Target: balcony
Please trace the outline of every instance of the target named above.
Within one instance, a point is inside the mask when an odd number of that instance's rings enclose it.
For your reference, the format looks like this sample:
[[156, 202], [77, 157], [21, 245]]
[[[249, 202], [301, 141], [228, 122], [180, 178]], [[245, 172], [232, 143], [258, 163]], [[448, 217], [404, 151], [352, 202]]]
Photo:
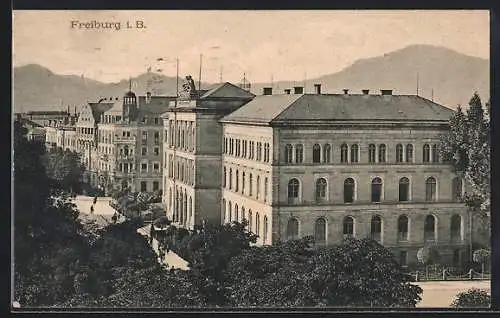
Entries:
[[117, 144], [134, 144], [135, 146], [136, 141], [136, 137], [134, 136], [126, 137], [120, 136], [116, 136], [114, 142]]
[[135, 156], [133, 155], [117, 155], [116, 158], [116, 160], [122, 161], [126, 161], [135, 160]]

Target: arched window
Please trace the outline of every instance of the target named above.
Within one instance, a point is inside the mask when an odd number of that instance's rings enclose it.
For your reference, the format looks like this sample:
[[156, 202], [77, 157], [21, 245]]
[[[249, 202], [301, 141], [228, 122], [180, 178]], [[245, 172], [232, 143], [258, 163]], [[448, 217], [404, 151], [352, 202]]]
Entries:
[[293, 148], [291, 144], [287, 144], [285, 147], [285, 163], [292, 163], [292, 160]]
[[303, 161], [303, 148], [302, 144], [297, 144], [295, 145], [296, 159], [296, 163], [302, 163]]
[[368, 148], [369, 152], [368, 151], [369, 163], [375, 163], [376, 161], [376, 148], [375, 144], [370, 144]]
[[246, 216], [245, 208], [242, 206], [241, 209], [241, 219], [242, 221], [246, 220], [248, 221], [247, 217]]
[[348, 161], [348, 145], [344, 143], [344, 144], [341, 145], [341, 163], [347, 163]]
[[235, 183], [235, 191], [239, 191], [239, 172], [240, 171], [236, 170], [235, 175], [236, 178]]
[[299, 195], [299, 181], [295, 178], [294, 178], [290, 180], [288, 184], [288, 198], [291, 199], [297, 199]]
[[227, 219], [226, 210], [226, 201], [224, 198], [222, 201], [223, 220], [223, 224], [225, 223]]
[[401, 241], [408, 241], [409, 225], [409, 221], [407, 216], [405, 215], [401, 215], [398, 219], [398, 240]]
[[323, 218], [318, 218], [315, 223], [314, 239], [316, 244], [323, 245], [326, 243], [326, 220]]
[[400, 202], [404, 202], [409, 201], [409, 179], [405, 177], [404, 177], [399, 180], [399, 200]]
[[439, 161], [439, 149], [437, 145], [438, 144], [433, 144], [432, 147], [432, 162], [434, 163], [438, 163]]
[[433, 177], [428, 177], [426, 181], [426, 201], [428, 202], [432, 202], [436, 200], [436, 179]]
[[430, 161], [430, 146], [428, 144], [424, 144], [423, 147], [423, 162], [425, 163], [429, 163]]
[[316, 200], [318, 201], [322, 201], [326, 199], [326, 195], [327, 181], [323, 178], [319, 178], [316, 182]]
[[398, 163], [402, 163], [403, 161], [403, 148], [402, 144], [397, 144], [396, 147], [396, 162]]
[[299, 230], [299, 224], [297, 219], [293, 218], [292, 218], [288, 221], [287, 226], [287, 240], [291, 240], [296, 239], [300, 236], [298, 236]]
[[372, 217], [371, 224], [371, 238], [376, 241], [380, 241], [381, 240], [382, 226], [382, 221], [380, 217], [381, 216], [376, 215]]
[[436, 238], [436, 221], [434, 216], [433, 215], [429, 215], [425, 218], [424, 227], [424, 240], [427, 241], [434, 241]]
[[384, 144], [380, 144], [379, 146], [379, 150], [378, 157], [380, 163], [385, 163], [386, 161], [386, 145]]
[[255, 228], [255, 232], [259, 237], [260, 235], [260, 216], [258, 212], [256, 212], [256, 219]]
[[450, 229], [451, 237], [452, 242], [455, 243], [460, 242], [462, 237], [461, 232], [461, 216], [457, 214], [456, 214], [451, 217]]
[[350, 238], [354, 237], [354, 220], [352, 217], [348, 216], [344, 218], [343, 223], [343, 232], [344, 238]]
[[234, 221], [239, 222], [239, 211], [238, 206], [239, 205], [235, 204], [235, 208], [234, 211], [235, 209]]
[[331, 161], [331, 148], [330, 144], [325, 144], [323, 147], [323, 162], [326, 163], [330, 163]]
[[314, 144], [312, 152], [313, 162], [314, 163], [320, 163], [321, 157], [321, 146], [318, 144]]
[[228, 208], [228, 221], [229, 223], [232, 222], [232, 205], [231, 201], [227, 202], [229, 203], [228, 206], [229, 210]]
[[248, 214], [248, 225], [249, 231], [252, 231], [253, 227], [252, 224], [253, 226], [253, 218], [252, 211], [253, 210], [249, 209]]
[[256, 199], [259, 199], [260, 195], [260, 177], [261, 176], [257, 175], [256, 182]]
[[267, 200], [268, 194], [268, 179], [269, 178], [265, 177], [264, 182], [264, 202], [268, 201]]
[[408, 163], [412, 163], [413, 161], [413, 146], [412, 144], [408, 144], [406, 147], [406, 162]]
[[353, 179], [351, 178], [347, 178], [344, 182], [344, 202], [346, 203], [350, 203], [354, 202], [355, 187], [355, 183]]
[[268, 221], [267, 216], [264, 216], [263, 222], [264, 220], [263, 227], [263, 244], [265, 244], [267, 243], [268, 229]]
[[229, 189], [232, 189], [232, 168], [230, 168], [229, 171]]
[[382, 191], [382, 180], [379, 178], [377, 177], [373, 179], [371, 185], [371, 201], [374, 202], [379, 202], [381, 201]]
[[462, 198], [462, 181], [460, 178], [456, 177], [452, 179], [452, 200], [455, 202], [460, 202]]
[[242, 172], [242, 177], [241, 192], [242, 193], [244, 194], [245, 192], [245, 187], [246, 179], [245, 172]]
[[359, 148], [357, 144], [353, 144], [352, 146], [351, 144], [351, 162], [356, 163], [359, 161]]
[[252, 196], [253, 194], [253, 176], [251, 172], [249, 175], [249, 195]]

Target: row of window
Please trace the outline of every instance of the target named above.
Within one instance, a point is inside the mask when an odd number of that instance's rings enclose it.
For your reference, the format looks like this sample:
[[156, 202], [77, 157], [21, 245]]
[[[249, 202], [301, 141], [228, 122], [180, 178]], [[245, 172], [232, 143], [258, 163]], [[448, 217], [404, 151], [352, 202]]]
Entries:
[[193, 152], [195, 148], [195, 126], [194, 122], [190, 121], [179, 121], [169, 120], [168, 123], [167, 128], [165, 131], [165, 139], [168, 146], [172, 148], [174, 146], [183, 150]]
[[168, 170], [168, 178], [174, 178], [186, 184], [194, 185], [195, 180], [195, 176], [194, 161], [190, 159], [182, 158], [178, 157], [174, 160], [173, 155], [169, 155], [168, 160], [169, 169]]
[[[160, 163], [158, 162], [154, 162], [153, 161], [151, 165], [146, 161], [140, 163], [140, 172], [143, 173], [147, 173], [150, 166], [152, 167], [152, 172], [159, 173], [160, 171]], [[119, 163], [118, 168], [119, 166], [119, 171], [123, 173], [127, 172], [128, 173], [133, 172], [137, 169], [134, 163]]]
[[191, 196], [187, 194], [185, 189], [181, 189], [180, 187], [177, 187], [176, 190], [169, 188], [169, 211], [172, 211], [172, 217], [174, 222], [178, 222], [184, 225], [190, 224], [193, 216], [193, 201]]
[[[333, 162], [332, 147], [330, 144], [314, 144], [312, 150], [312, 163], [329, 163]], [[358, 144], [349, 145], [344, 142], [340, 147], [340, 163], [356, 163], [360, 162], [360, 148]], [[295, 163], [299, 164], [304, 162], [304, 146], [301, 144], [286, 144], [284, 151], [284, 159], [285, 163]], [[368, 147], [368, 163], [387, 163], [387, 146], [384, 144], [370, 144]], [[414, 163], [414, 146], [410, 144], [405, 145], [401, 144], [397, 144], [395, 148], [395, 163]], [[430, 145], [424, 143], [422, 150], [422, 163], [439, 163], [439, 150], [437, 144]]]
[[95, 132], [95, 128], [87, 127], [76, 127], [76, 131], [78, 134], [82, 134], [93, 135]]
[[261, 161], [266, 163], [270, 162], [270, 144], [266, 143], [244, 140], [240, 139], [228, 138], [224, 137], [224, 146], [223, 153], [229, 155], [237, 157], [244, 158], [251, 160]]
[[[455, 214], [451, 217], [450, 228], [450, 241], [457, 243], [462, 242], [464, 233], [463, 232], [462, 216]], [[427, 215], [424, 221], [424, 241], [437, 241], [437, 218], [433, 215]], [[409, 241], [410, 218], [406, 215], [402, 215], [398, 217], [397, 228], [397, 241], [401, 242], [405, 242]], [[371, 238], [378, 241], [382, 241], [384, 231], [382, 219], [379, 215], [372, 216], [370, 227], [370, 234]], [[327, 235], [327, 222], [325, 218], [321, 217], [315, 221], [314, 234], [316, 243], [326, 243]], [[355, 218], [351, 216], [346, 216], [343, 220], [343, 237], [356, 237]], [[290, 218], [287, 224], [286, 235], [287, 240], [295, 239], [299, 238], [299, 221], [295, 218]], [[388, 233], [393, 233], [389, 229]]]
[[143, 192], [149, 192], [149, 191], [151, 188], [151, 191], [158, 191], [159, 189], [159, 182], [157, 181], [152, 181], [152, 187], [149, 189], [148, 188], [148, 183], [145, 181], [141, 181], [140, 184], [140, 191]]
[[[344, 180], [343, 191], [343, 199], [344, 203], [353, 203], [356, 199], [356, 183], [353, 178], [348, 178]], [[383, 201], [383, 183], [381, 178], [377, 177], [371, 180], [371, 202], [377, 203]], [[288, 183], [287, 195], [290, 203], [298, 203], [300, 198], [300, 181], [296, 178], [291, 178]], [[425, 201], [432, 202], [437, 200], [437, 182], [435, 177], [428, 177], [425, 182]], [[321, 202], [328, 200], [327, 195], [328, 181], [324, 178], [317, 178], [315, 185], [315, 195], [316, 201]], [[399, 202], [405, 202], [410, 201], [410, 180], [406, 176], [399, 179], [398, 187], [399, 191]], [[463, 193], [463, 184], [461, 178], [455, 177], [452, 181], [452, 200], [459, 203]]]
[[[250, 208], [247, 213], [244, 206], [241, 206], [241, 215], [238, 205], [234, 203], [234, 213], [233, 210], [233, 205], [231, 201], [228, 201], [226, 207], [226, 201], [224, 198], [222, 202], [223, 216], [223, 223], [229, 223], [234, 221], [238, 222], [242, 222], [243, 220], [247, 220], [248, 224], [247, 226], [248, 230], [254, 233], [260, 237], [262, 237], [262, 243], [265, 244], [271, 243], [268, 240], [268, 236], [269, 224], [267, 216], [263, 216], [263, 224], [261, 224], [261, 221], [259, 212], [255, 212], [255, 221], [253, 218], [253, 213]], [[263, 231], [261, 233], [261, 226], [262, 225]]]
[[[265, 202], [267, 201], [268, 193], [268, 177], [263, 177], [263, 184], [262, 184], [260, 175], [257, 174], [254, 180], [254, 173], [248, 173], [248, 181], [247, 179], [247, 175], [245, 171], [241, 171], [241, 172], [237, 169], [234, 170], [234, 177], [233, 174], [233, 169], [224, 167], [223, 170], [223, 187], [230, 190], [246, 195], [253, 197], [258, 200], [261, 199]], [[261, 198], [261, 188], [263, 185], [263, 197]], [[254, 190], [254, 181], [255, 179], [255, 193]]]

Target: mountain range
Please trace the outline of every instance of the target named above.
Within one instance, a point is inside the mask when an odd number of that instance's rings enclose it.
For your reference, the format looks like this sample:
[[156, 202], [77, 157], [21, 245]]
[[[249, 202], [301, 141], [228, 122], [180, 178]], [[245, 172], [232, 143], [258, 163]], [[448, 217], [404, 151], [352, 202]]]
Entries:
[[[252, 83], [252, 93], [261, 95], [263, 87], [272, 86], [275, 94], [282, 94], [284, 89], [296, 86], [305, 86], [305, 93], [312, 93], [314, 83], [322, 84], [322, 93], [339, 93], [348, 88], [351, 93], [360, 93], [362, 89], [370, 89], [371, 94], [379, 94], [381, 89], [392, 89], [394, 94], [416, 94], [418, 81], [418, 94], [448, 107], [455, 108], [457, 104], [466, 105], [475, 91], [479, 93], [483, 101], [489, 100], [489, 75], [490, 71], [489, 60], [466, 55], [447, 48], [427, 45], [413, 45], [388, 53], [381, 56], [358, 60], [349, 66], [336, 73], [326, 75], [311, 79], [294, 81], [282, 81], [271, 83]], [[57, 110], [70, 108], [73, 112], [74, 106], [80, 106], [87, 102], [96, 101], [101, 98], [122, 96], [129, 86], [129, 80], [125, 79], [117, 83], [105, 83], [75, 75], [58, 75], [37, 63], [13, 68], [13, 112], [24, 112], [32, 110]], [[143, 96], [148, 89], [155, 95], [176, 95], [176, 78], [149, 72], [130, 78], [133, 85], [132, 90]], [[202, 88], [208, 87], [211, 83], [202, 83]], [[180, 87], [183, 82], [182, 77], [179, 82]]]

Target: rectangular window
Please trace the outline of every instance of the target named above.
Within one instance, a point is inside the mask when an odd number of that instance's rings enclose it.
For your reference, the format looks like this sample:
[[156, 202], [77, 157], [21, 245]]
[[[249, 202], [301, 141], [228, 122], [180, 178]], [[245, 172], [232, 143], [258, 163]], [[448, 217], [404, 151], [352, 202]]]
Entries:
[[147, 185], [146, 181], [141, 181], [140, 186], [141, 192], [146, 192], [147, 190]]
[[141, 163], [141, 171], [146, 172], [148, 167], [147, 168], [148, 164], [146, 163]]
[[153, 181], [153, 191], [155, 191], [159, 190], [159, 182], [157, 181]]
[[154, 119], [154, 124], [158, 125], [159, 123], [159, 119], [160, 118], [156, 117]]
[[142, 147], [141, 150], [141, 154], [142, 156], [146, 156], [147, 154], [147, 147]]
[[154, 150], [154, 154], [155, 156], [159, 156], [159, 149], [160, 151], [159, 147], [155, 147]]
[[153, 162], [153, 170], [156, 172], [160, 171], [159, 170], [159, 163], [155, 162], [154, 164]]

